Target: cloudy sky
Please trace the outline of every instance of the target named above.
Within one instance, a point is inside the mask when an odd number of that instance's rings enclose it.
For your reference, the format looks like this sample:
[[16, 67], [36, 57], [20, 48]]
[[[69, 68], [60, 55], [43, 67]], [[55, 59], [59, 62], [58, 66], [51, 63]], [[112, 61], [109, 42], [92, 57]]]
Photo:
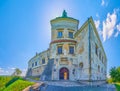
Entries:
[[108, 72], [111, 67], [116, 66], [120, 66], [120, 2], [119, 0], [113, 1], [115, 0], [0, 0], [0, 75], [9, 75], [13, 72], [16, 67], [21, 69], [21, 70], [25, 72], [27, 68], [27, 63], [31, 57], [33, 57], [38, 51], [38, 53], [47, 49], [51, 40], [51, 32], [50, 34], [51, 29], [50, 24], [50, 20], [55, 18], [56, 17], [61, 16], [62, 12], [65, 8], [66, 12], [67, 10], [68, 16], [78, 19], [80, 22], [79, 27], [91, 16], [93, 17], [95, 24], [97, 28], [107, 56], [108, 62]]

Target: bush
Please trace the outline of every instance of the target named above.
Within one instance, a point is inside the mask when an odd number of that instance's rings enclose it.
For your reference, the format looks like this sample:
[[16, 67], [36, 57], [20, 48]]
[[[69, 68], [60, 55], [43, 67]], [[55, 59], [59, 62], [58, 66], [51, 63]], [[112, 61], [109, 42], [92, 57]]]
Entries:
[[118, 91], [120, 91], [120, 83], [116, 83], [115, 85], [117, 90]]
[[21, 91], [27, 87], [34, 84], [35, 83], [27, 81], [21, 80], [20, 79], [16, 81], [10, 85], [6, 88], [5, 87], [4, 91]]
[[19, 79], [23, 79], [22, 78], [15, 76], [17, 77], [13, 77], [9, 82], [5, 84], [5, 87], [7, 87], [11, 84]]
[[120, 82], [120, 67], [116, 67], [118, 68], [114, 67], [110, 69], [110, 75], [114, 83], [115, 82]]
[[0, 76], [0, 91], [3, 91], [4, 87], [5, 89], [5, 84], [9, 82], [13, 77], [11, 76]]
[[113, 83], [113, 79], [112, 78], [108, 78], [107, 81], [107, 83]]

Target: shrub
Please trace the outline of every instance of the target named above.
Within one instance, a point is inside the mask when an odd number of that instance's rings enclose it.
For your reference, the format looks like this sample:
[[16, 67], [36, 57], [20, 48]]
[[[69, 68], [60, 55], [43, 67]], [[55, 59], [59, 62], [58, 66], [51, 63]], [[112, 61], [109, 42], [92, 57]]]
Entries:
[[9, 82], [13, 77], [11, 76], [0, 76], [0, 91], [3, 91], [4, 87], [5, 89], [5, 84]]
[[113, 79], [112, 78], [108, 78], [107, 81], [107, 83], [113, 83]]
[[20, 79], [16, 81], [10, 85], [6, 88], [5, 87], [4, 91], [21, 91], [27, 87], [34, 84], [35, 83], [27, 81], [21, 80]]
[[118, 91], [120, 91], [120, 83], [116, 83], [115, 85], [117, 90]]
[[23, 79], [21, 78], [16, 76], [12, 78], [9, 82], [5, 84], [5, 87], [7, 87], [14, 82], [19, 79]]
[[110, 75], [114, 83], [115, 82], [120, 82], [120, 67], [116, 67], [118, 68], [114, 67], [110, 69]]

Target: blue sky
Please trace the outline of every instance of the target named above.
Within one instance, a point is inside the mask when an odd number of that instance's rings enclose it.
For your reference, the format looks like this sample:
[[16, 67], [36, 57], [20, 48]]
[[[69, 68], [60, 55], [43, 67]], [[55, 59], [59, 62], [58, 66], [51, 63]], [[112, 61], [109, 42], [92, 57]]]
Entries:
[[120, 2], [119, 0], [113, 1], [115, 0], [0, 0], [0, 75], [8, 75], [12, 73], [16, 67], [20, 68], [21, 70], [25, 72], [27, 68], [27, 63], [31, 57], [33, 57], [38, 51], [38, 53], [47, 49], [51, 40], [51, 33], [50, 20], [55, 18], [56, 17], [61, 16], [62, 12], [64, 9], [68, 12], [68, 16], [78, 19], [80, 21], [79, 28], [88, 18], [88, 17], [92, 16], [95, 22], [97, 28], [107, 56], [108, 62], [108, 72], [111, 67], [116, 66], [120, 66]]

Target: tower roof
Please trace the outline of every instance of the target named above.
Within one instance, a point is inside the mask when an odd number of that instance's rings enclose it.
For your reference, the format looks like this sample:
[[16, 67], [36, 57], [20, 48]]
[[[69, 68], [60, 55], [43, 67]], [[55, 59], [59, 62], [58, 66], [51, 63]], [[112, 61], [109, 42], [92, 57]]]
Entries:
[[64, 10], [62, 14], [62, 17], [67, 17], [67, 12]]
[[62, 20], [66, 20], [69, 21], [67, 20], [72, 21], [79, 23], [79, 21], [78, 20], [71, 17], [68, 17], [66, 10], [63, 10], [62, 15], [63, 16], [57, 17], [56, 18], [51, 20], [51, 22]]

